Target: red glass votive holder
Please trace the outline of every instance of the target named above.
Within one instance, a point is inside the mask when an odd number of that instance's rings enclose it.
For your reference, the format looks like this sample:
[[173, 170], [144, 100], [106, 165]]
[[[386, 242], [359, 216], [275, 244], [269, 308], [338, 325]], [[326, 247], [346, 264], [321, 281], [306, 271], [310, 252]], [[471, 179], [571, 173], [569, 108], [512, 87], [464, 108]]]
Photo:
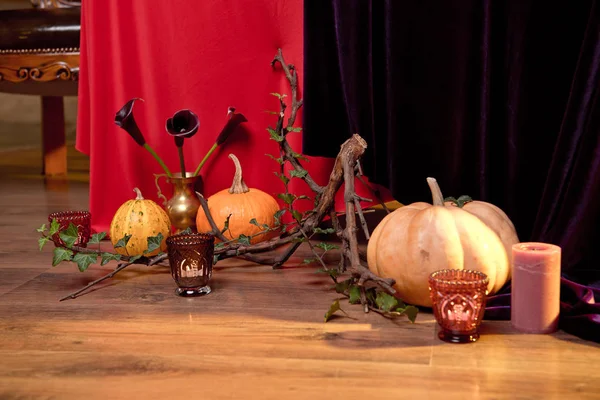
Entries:
[[91, 230], [91, 213], [87, 211], [65, 211], [61, 212], [56, 212], [49, 214], [48, 219], [50, 223], [55, 219], [59, 224], [59, 231], [51, 237], [56, 247], [65, 246], [65, 244], [61, 239], [59, 233], [67, 229], [71, 223], [77, 228], [78, 237], [73, 246], [86, 247], [90, 238]]
[[437, 336], [442, 340], [453, 343], [463, 343], [474, 342], [479, 339], [478, 330], [484, 315], [489, 279], [484, 273], [477, 271], [453, 269], [455, 270], [442, 270], [432, 273], [429, 278], [429, 291], [433, 306], [433, 310], [436, 320], [442, 329]]
[[200, 296], [208, 294], [212, 291], [209, 285], [212, 274], [214, 247], [214, 236], [210, 234], [198, 233], [192, 233], [190, 234], [179, 234], [168, 237], [166, 241], [172, 277], [175, 281], [178, 287], [175, 292], [181, 296], [187, 297]]

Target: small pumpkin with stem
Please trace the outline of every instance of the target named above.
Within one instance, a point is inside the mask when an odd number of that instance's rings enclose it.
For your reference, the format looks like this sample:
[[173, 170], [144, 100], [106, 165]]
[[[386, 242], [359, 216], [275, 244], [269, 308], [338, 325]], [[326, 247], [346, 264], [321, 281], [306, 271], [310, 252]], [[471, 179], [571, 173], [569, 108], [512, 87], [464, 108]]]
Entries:
[[[127, 256], [132, 256], [141, 255], [152, 256], [166, 250], [166, 238], [170, 236], [171, 226], [169, 218], [165, 211], [159, 205], [153, 201], [148, 199], [144, 199], [141, 192], [138, 188], [133, 188], [136, 195], [135, 199], [129, 200], [122, 204], [114, 215], [110, 225], [110, 238], [113, 246], [117, 245], [118, 241], [127, 235], [130, 237], [125, 247], [116, 247], [115, 251], [119, 254]], [[161, 232], [163, 239], [159, 248], [147, 254], [143, 254], [148, 248], [148, 244], [147, 237], [156, 236]]]
[[[228, 229], [224, 233], [225, 237], [232, 240], [244, 235], [250, 238], [250, 243], [256, 243], [270, 239], [276, 232], [269, 232], [261, 233], [267, 229], [276, 227], [275, 215], [280, 208], [275, 198], [261, 190], [254, 188], [249, 188], [243, 180], [241, 164], [235, 154], [229, 154], [229, 158], [234, 162], [236, 170], [231, 187], [214, 194], [207, 199], [209, 210], [217, 226], [223, 228], [229, 217]], [[208, 232], [212, 230], [206, 215], [200, 210], [197, 215], [196, 224], [198, 232]], [[256, 224], [250, 223], [252, 219], [256, 219]]]
[[[475, 270], [485, 273], [489, 279], [488, 291], [492, 294], [500, 290], [510, 278], [511, 262], [509, 248], [518, 241], [514, 227], [508, 218], [489, 221], [450, 203], [445, 203], [440, 189], [435, 178], [426, 178], [433, 196], [433, 205], [423, 202], [414, 203], [400, 208], [385, 217], [374, 230], [368, 243], [367, 254], [369, 269], [379, 276], [394, 279], [398, 297], [411, 304], [431, 307], [431, 300], [429, 296], [428, 277], [432, 272], [443, 269], [466, 269]], [[513, 234], [500, 234], [513, 228]]]

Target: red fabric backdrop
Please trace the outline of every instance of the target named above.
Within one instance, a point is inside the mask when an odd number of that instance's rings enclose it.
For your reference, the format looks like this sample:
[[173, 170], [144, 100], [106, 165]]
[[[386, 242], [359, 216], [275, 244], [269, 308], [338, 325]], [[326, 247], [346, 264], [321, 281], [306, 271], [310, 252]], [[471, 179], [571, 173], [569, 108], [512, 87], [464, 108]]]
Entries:
[[[164, 130], [165, 121], [177, 110], [188, 108], [200, 116], [200, 130], [184, 146], [187, 170], [194, 170], [200, 160], [213, 143], [224, 123], [228, 106], [234, 106], [249, 119], [245, 129], [237, 132], [203, 168], [206, 196], [231, 185], [234, 168], [226, 154], [235, 153], [243, 164], [246, 183], [272, 194], [282, 192], [282, 184], [273, 173], [278, 165], [264, 154], [277, 154], [277, 144], [269, 138], [266, 128], [275, 124], [275, 117], [264, 110], [278, 110], [278, 100], [270, 92], [289, 93], [288, 85], [280, 68], [272, 69], [270, 63], [278, 48], [282, 48], [287, 62], [295, 64], [302, 80], [303, 45], [302, 32], [303, 20], [302, 1], [258, 0], [172, 0], [165, 2], [104, 0], [83, 2], [78, 123], [76, 148], [90, 156], [90, 208], [93, 218], [93, 229], [107, 232], [113, 214], [122, 203], [134, 197], [133, 188], [138, 186], [146, 198], [158, 201], [153, 174], [163, 172], [155, 160], [114, 123], [115, 112], [131, 98], [142, 97], [146, 102], [137, 102], [134, 110], [136, 119], [149, 144], [154, 148], [173, 172], [180, 171], [176, 147]], [[325, 185], [334, 160], [311, 158], [311, 162], [306, 165], [318, 183]], [[294, 179], [290, 187], [293, 192], [310, 194], [304, 182]], [[297, 132], [289, 141], [298, 152], [301, 147], [301, 137]], [[299, 114], [296, 125], [300, 125], [301, 118]]]

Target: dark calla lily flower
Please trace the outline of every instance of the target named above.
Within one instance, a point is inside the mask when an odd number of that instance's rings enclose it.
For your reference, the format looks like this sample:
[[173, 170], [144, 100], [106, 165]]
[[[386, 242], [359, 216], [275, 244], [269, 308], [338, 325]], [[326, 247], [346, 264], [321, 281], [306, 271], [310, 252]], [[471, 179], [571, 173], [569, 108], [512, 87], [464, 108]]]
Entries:
[[138, 126], [135, 120], [133, 112], [133, 107], [136, 100], [144, 100], [140, 98], [134, 98], [126, 103], [116, 114], [115, 119], [115, 124], [123, 129], [128, 132], [131, 137], [135, 140], [138, 145], [142, 146], [146, 143], [145, 139]]
[[200, 122], [198, 116], [190, 110], [184, 109], [175, 113], [172, 118], [167, 119], [166, 124], [166, 130], [170, 135], [174, 136], [177, 147], [182, 147], [184, 138], [190, 138], [196, 134], [199, 128]]
[[217, 148], [219, 146], [223, 144], [236, 129], [238, 125], [244, 122], [247, 122], [247, 120], [243, 114], [236, 113], [234, 107], [229, 107], [227, 114], [227, 121], [224, 127], [218, 136], [215, 142], [211, 148], [207, 153], [198, 166], [195, 172], [194, 171], [194, 176], [197, 176], [205, 163]]

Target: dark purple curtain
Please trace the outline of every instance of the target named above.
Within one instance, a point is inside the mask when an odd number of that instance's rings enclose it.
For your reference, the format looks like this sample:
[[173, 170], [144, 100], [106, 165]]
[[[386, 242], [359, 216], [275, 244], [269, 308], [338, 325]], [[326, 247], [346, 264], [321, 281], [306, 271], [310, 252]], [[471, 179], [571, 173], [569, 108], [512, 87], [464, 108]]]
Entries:
[[600, 264], [594, 256], [594, 246], [600, 245], [600, 21], [600, 3], [590, 0], [548, 2], [529, 0], [488, 1], [476, 0], [435, 1], [353, 0], [305, 0], [304, 130], [303, 149], [306, 154], [318, 156], [336, 156], [341, 143], [356, 131], [370, 143], [363, 165], [371, 179], [391, 189], [396, 199], [404, 203], [430, 199], [425, 177], [437, 177], [445, 196], [468, 195], [500, 206], [513, 219], [521, 241], [537, 240], [561, 245], [563, 251], [563, 271], [587, 284], [599, 280]]
[[[431, 198], [424, 178], [435, 176], [446, 196], [468, 195], [500, 206], [514, 222], [521, 241], [543, 241], [562, 247], [561, 328], [581, 337], [600, 342], [600, 264], [596, 249], [600, 244], [600, 1], [484, 0], [408, 1], [386, 0], [305, 0], [304, 117], [303, 152], [315, 156], [336, 156], [341, 143], [356, 131], [369, 143], [363, 166], [371, 180], [390, 188], [395, 198], [406, 204]], [[510, 318], [510, 286], [490, 299], [485, 318]]]

